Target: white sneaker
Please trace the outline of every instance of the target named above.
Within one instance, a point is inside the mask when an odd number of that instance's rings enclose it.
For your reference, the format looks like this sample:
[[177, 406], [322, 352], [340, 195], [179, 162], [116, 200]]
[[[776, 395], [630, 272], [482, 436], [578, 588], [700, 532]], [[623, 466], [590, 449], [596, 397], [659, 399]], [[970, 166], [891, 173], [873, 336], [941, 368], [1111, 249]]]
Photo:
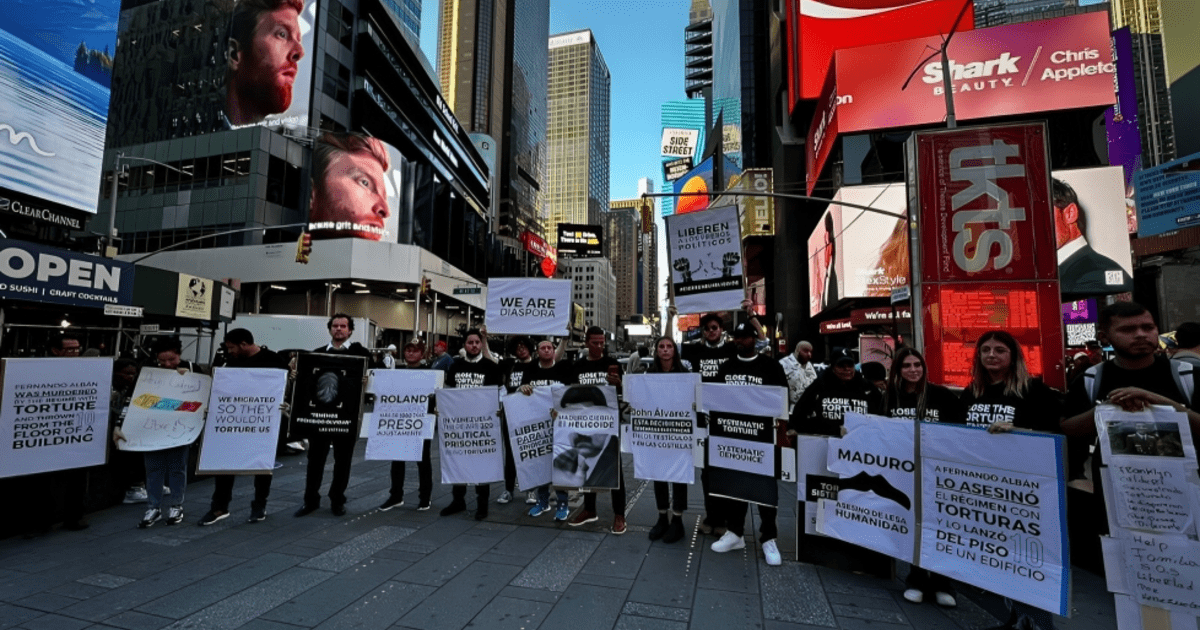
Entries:
[[506, 490], [497, 498], [497, 504], [506, 504], [512, 501], [512, 493]]
[[136, 486], [127, 490], [123, 503], [127, 504], [140, 503], [144, 503], [148, 501], [148, 493], [144, 487]]
[[171, 493], [169, 486], [164, 485], [163, 488], [163, 495], [170, 495]]
[[744, 549], [746, 546], [742, 536], [738, 536], [732, 532], [727, 531], [720, 539], [712, 544], [711, 547], [714, 552], [723, 553], [734, 550]]
[[936, 602], [939, 606], [950, 608], [956, 607], [956, 599], [951, 594], [944, 592], [938, 592], [935, 594]]
[[535, 505], [538, 503], [537, 492], [531, 490], [526, 493], [526, 498], [525, 503], [528, 505]]
[[911, 588], [904, 591], [903, 595], [906, 600], [913, 603], [918, 604], [923, 603], [923, 592], [919, 589]]
[[775, 540], [774, 539], [763, 543], [762, 547], [766, 562], [770, 566], [780, 566], [782, 563], [782, 559]]

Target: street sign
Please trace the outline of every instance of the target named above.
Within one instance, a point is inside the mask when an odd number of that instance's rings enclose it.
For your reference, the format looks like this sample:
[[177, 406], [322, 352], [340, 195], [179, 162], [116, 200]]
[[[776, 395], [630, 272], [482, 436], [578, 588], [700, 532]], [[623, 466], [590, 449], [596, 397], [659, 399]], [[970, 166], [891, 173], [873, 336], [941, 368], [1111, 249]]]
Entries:
[[159, 332], [159, 324], [144, 324], [139, 327], [139, 332], [144, 335], [149, 334], [155, 334]]
[[452, 293], [454, 295], [477, 295], [482, 293], [482, 287], [476, 286], [460, 286], [458, 287], [454, 287]]
[[103, 310], [104, 314], [110, 316], [143, 318], [144, 308], [140, 306], [131, 306], [111, 304], [105, 304]]
[[893, 288], [890, 294], [890, 303], [895, 304], [908, 301], [910, 298], [910, 287], [906, 285], [901, 287]]

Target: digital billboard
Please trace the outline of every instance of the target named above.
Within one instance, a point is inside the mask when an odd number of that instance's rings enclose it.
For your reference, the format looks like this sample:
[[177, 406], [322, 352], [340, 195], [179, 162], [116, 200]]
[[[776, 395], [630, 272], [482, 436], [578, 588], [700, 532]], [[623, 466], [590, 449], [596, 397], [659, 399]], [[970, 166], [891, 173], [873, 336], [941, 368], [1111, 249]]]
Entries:
[[[958, 34], [951, 41], [947, 52], [957, 120], [962, 121], [1047, 111], [1110, 106], [1115, 103], [1113, 54], [1107, 12], [1094, 12], [1054, 19], [1005, 25]], [[941, 60], [936, 56], [924, 63], [909, 82], [911, 66], [897, 63], [881, 68], [880, 59], [923, 59], [940, 46], [941, 37], [927, 37], [892, 43], [837, 50], [834, 55], [829, 78], [818, 100], [820, 107], [810, 127], [806, 158], [810, 194], [828, 158], [829, 147], [839, 134], [937, 124], [945, 119], [946, 111]]]
[[73, 1], [67, 0], [6, 0], [0, 35], [0, 148], [0, 203], [5, 211], [79, 228], [78, 219], [63, 217], [80, 211], [95, 214], [101, 175], [120, 2], [116, 0]]
[[[906, 228], [907, 203], [905, 187], [901, 184], [844, 187], [839, 190], [809, 239], [808, 246], [810, 277], [810, 314], [815, 315], [844, 299], [870, 297], [889, 297], [892, 288], [908, 285], [909, 270], [908, 235]], [[840, 205], [836, 202], [844, 202], [874, 208], [876, 212]]]
[[1200, 225], [1200, 152], [1137, 173], [1135, 179], [1138, 219], [1138, 237], [1145, 237], [1180, 229]]
[[403, 167], [403, 158], [399, 150], [376, 138], [354, 133], [326, 133], [315, 140], [312, 151], [312, 174], [308, 231], [314, 239], [342, 238], [349, 237], [391, 242], [397, 242]]
[[1120, 166], [1056, 171], [1051, 173], [1051, 194], [1055, 225], [1056, 251], [1061, 289], [1064, 299], [1128, 292], [1133, 290], [1132, 276], [1133, 268], [1127, 223], [1124, 175]]
[[1117, 103], [1105, 112], [1105, 127], [1109, 164], [1122, 166], [1124, 176], [1126, 207], [1127, 231], [1132, 234], [1137, 234], [1136, 204], [1133, 185], [1134, 175], [1141, 167], [1142, 144], [1138, 116], [1138, 101], [1133, 59], [1132, 36], [1128, 26], [1112, 32], [1112, 43], [1116, 75], [1115, 90]]
[[[714, 179], [713, 157], [709, 157], [702, 162], [674, 183], [674, 191], [677, 196], [684, 193], [707, 193], [718, 192], [728, 189], [733, 180], [741, 173], [740, 167], [726, 157], [724, 163], [723, 181], [714, 186]], [[702, 211], [708, 209], [711, 198], [695, 194], [676, 198], [674, 214], [682, 214]]]
[[574, 257], [599, 257], [603, 255], [602, 244], [602, 230], [600, 225], [584, 225], [560, 223], [557, 228], [557, 249], [559, 254]]
[[112, 145], [119, 146], [151, 142], [255, 125], [308, 125], [310, 96], [313, 80], [313, 38], [318, 0], [209, 0], [201, 4], [185, 0], [159, 0], [121, 11], [119, 63], [114, 80], [114, 119]]
[[836, 49], [897, 41], [910, 38], [949, 33], [958, 20], [958, 32], [972, 30], [974, 21], [973, 3], [966, 4], [965, 14], [963, 0], [787, 0], [787, 48], [790, 52], [788, 84], [790, 100], [794, 107], [801, 100], [818, 98], [832, 55]]

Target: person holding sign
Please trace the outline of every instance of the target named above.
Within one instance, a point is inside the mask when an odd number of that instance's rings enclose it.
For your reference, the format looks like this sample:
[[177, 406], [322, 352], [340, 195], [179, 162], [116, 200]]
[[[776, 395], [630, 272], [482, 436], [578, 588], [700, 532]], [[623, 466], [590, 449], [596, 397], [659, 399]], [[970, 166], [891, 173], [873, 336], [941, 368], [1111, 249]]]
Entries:
[[[726, 384], [788, 387], [788, 382], [785, 373], [777, 360], [759, 353], [757, 349], [758, 332], [751, 322], [744, 322], [736, 327], [732, 334], [737, 351], [737, 355], [720, 366], [717, 373], [717, 382]], [[727, 531], [720, 539], [712, 544], [713, 551], [721, 553], [744, 548], [744, 525], [749, 506], [748, 502], [730, 499], [721, 499], [720, 503], [723, 507], [724, 521]], [[760, 537], [765, 558], [768, 565], [777, 566], [783, 562], [775, 540], [778, 535], [776, 520], [777, 508], [759, 504], [759, 512], [761, 520]]]
[[[325, 464], [332, 447], [334, 458], [334, 469], [329, 491], [332, 513], [338, 517], [346, 514], [345, 505], [346, 501], [345, 490], [348, 486], [352, 455], [358, 435], [349, 435], [333, 437], [316, 435], [310, 438], [307, 464], [304, 503], [295, 511], [294, 516], [302, 517], [316, 510], [320, 504], [320, 488], [322, 483]], [[331, 341], [324, 346], [315, 348], [312, 352], [366, 357], [368, 363], [372, 360], [370, 351], [357, 342], [348, 342], [354, 330], [354, 320], [346, 313], [337, 313], [331, 317], [327, 325]]]
[[[421, 460], [417, 462], [418, 482], [418, 511], [430, 510], [432, 489], [431, 440], [423, 440]], [[405, 504], [403, 499], [406, 470], [406, 461], [392, 461], [390, 469], [391, 486], [388, 499], [378, 507], [381, 512]], [[421, 343], [414, 338], [403, 347], [402, 355], [403, 363], [395, 367], [399, 369], [428, 369], [423, 359], [424, 349]], [[430, 408], [432, 413], [433, 401], [431, 397]]]
[[[497, 363], [484, 357], [483, 350], [486, 343], [483, 333], [478, 329], [467, 330], [464, 339], [465, 356], [455, 358], [446, 374], [445, 387], [458, 389], [494, 386], [503, 385], [503, 375]], [[440, 516], [449, 516], [466, 510], [465, 498], [466, 485], [452, 485], [452, 502], [440, 511]], [[476, 484], [476, 520], [484, 520], [488, 513], [489, 484]]]
[[[623, 372], [619, 362], [605, 352], [606, 337], [602, 328], [592, 325], [586, 330], [585, 339], [587, 354], [574, 363], [574, 381], [582, 385], [612, 385], [619, 388]], [[619, 464], [617, 470], [618, 487], [610, 492], [614, 514], [612, 533], [619, 536], [626, 532], [625, 505], [626, 500], [623, 473]], [[568, 522], [572, 526], [578, 526], [598, 520], [595, 492], [584, 492], [584, 507]], [[583, 449], [592, 450], [594, 446], [584, 444]]]
[[[916, 419], [925, 422], [965, 423], [965, 410], [959, 399], [946, 387], [927, 382], [924, 357], [919, 351], [909, 346], [898, 350], [893, 360], [885, 394], [887, 415], [894, 418]], [[947, 577], [912, 565], [905, 581], [904, 599], [914, 603], [922, 603], [928, 593], [932, 593], [938, 605], [945, 607], [956, 607], [955, 593], [951, 580]]]
[[[670, 483], [663, 481], [655, 481], [653, 485], [656, 504], [659, 515], [658, 520], [648, 533], [651, 541], [661, 539], [664, 543], [671, 544], [683, 538], [684, 534], [682, 516], [687, 504], [688, 483]], [[656, 340], [653, 363], [646, 370], [646, 374], [677, 373], [691, 373], [691, 365], [679, 357], [678, 346], [671, 337], [664, 336]], [[668, 508], [672, 516], [668, 519]]]
[[[571, 365], [560, 360], [568, 337], [564, 337], [557, 350], [551, 341], [545, 339], [537, 344], [537, 364], [524, 370], [522, 376], [521, 393], [528, 396], [533, 394], [533, 388], [573, 384], [575, 379], [574, 372]], [[528, 511], [529, 516], [536, 517], [550, 510], [549, 498], [550, 492], [550, 483], [535, 489], [537, 502]], [[568, 495], [566, 491], [556, 490], [556, 500], [555, 521], [565, 522], [569, 516]]]
[[[152, 526], [162, 518], [161, 505], [165, 480], [172, 499], [172, 503], [165, 522], [169, 525], [181, 523], [184, 517], [183, 504], [185, 496], [187, 479], [187, 467], [190, 448], [189, 443], [184, 445], [157, 451], [149, 451], [144, 453], [148, 499], [148, 508], [137, 527], [147, 528]], [[154, 350], [158, 367], [166, 369], [174, 369], [183, 374], [195, 369], [191, 362], [181, 359], [182, 349], [181, 342], [176, 338], [168, 338], [156, 343]], [[117, 430], [117, 440], [125, 439]]]
[[[235, 368], [272, 368], [284, 370], [288, 369], [287, 363], [279, 354], [255, 344], [253, 334], [244, 327], [228, 331], [224, 336], [223, 343], [227, 358], [226, 367]], [[214, 489], [209, 510], [197, 523], [202, 526], [209, 526], [230, 516], [229, 505], [236, 475], [215, 475]], [[255, 498], [251, 503], [251, 511], [247, 522], [252, 523], [260, 522], [266, 519], [265, 509], [271, 486], [273, 475], [267, 473], [254, 475]]]
[[[989, 433], [1011, 432], [1015, 428], [1058, 433], [1062, 407], [1061, 397], [1057, 392], [1029, 374], [1022, 349], [1014, 337], [1005, 331], [994, 330], [986, 332], [977, 340], [971, 382], [963, 392], [962, 401], [966, 407], [966, 425], [986, 428]], [[1005, 598], [1011, 612], [1007, 627], [1031, 627], [1037, 630], [1054, 630], [1053, 614]]]

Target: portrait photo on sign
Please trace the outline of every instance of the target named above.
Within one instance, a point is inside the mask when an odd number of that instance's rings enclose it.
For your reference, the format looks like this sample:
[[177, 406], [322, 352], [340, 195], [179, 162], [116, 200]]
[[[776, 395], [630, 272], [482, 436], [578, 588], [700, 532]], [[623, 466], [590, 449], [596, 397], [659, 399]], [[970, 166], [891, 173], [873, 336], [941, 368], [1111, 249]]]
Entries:
[[1112, 454], [1136, 455], [1164, 457], [1186, 457], [1179, 425], [1175, 423], [1157, 422], [1121, 422], [1109, 422], [1107, 426]]
[[210, 0], [200, 3], [187, 0], [163, 0], [149, 3], [137, 3], [121, 12], [117, 53], [120, 62], [115, 65], [111, 141], [118, 146], [140, 144], [256, 125], [308, 126], [313, 72], [313, 39], [317, 0]]
[[581, 488], [610, 489], [618, 487], [620, 461], [619, 418], [618, 404], [615, 387], [606, 385], [574, 385], [555, 391], [553, 439], [552, 482], [556, 486]]
[[619, 442], [615, 435], [569, 432], [564, 444], [556, 443], [553, 464], [556, 471], [554, 477], [560, 485], [583, 487], [614, 487], [618, 484]]

